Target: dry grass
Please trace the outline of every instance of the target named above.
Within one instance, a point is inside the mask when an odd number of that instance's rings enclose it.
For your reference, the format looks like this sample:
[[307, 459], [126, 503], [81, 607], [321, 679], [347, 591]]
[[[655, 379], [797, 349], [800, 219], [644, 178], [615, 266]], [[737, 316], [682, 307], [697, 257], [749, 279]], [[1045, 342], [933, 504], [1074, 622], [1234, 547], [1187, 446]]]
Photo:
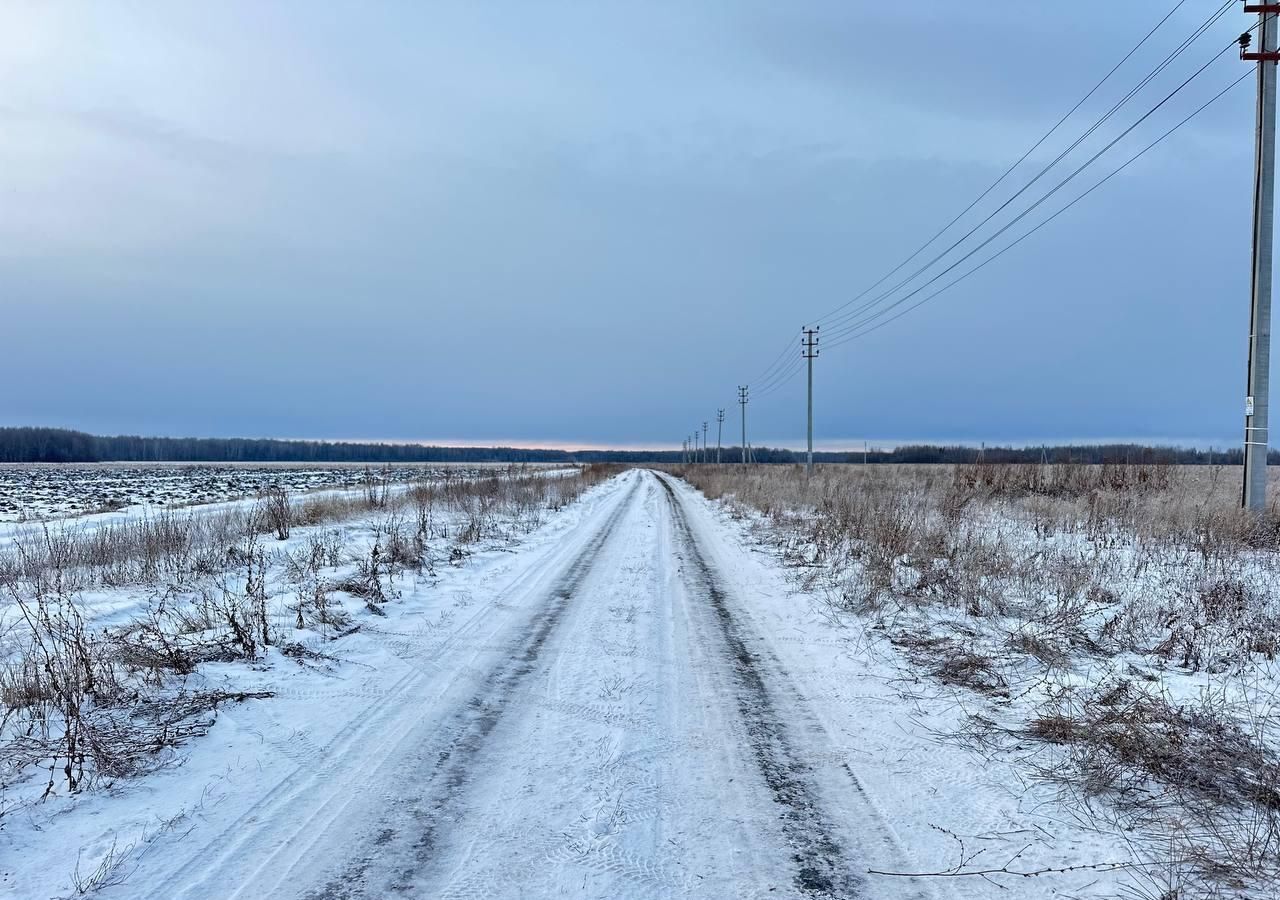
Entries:
[[162, 511], [152, 516], [89, 528], [55, 524], [21, 534], [9, 547], [0, 547], [0, 584], [37, 581], [57, 569], [71, 590], [192, 580], [228, 569], [228, 551], [247, 536], [269, 534], [286, 541], [292, 528], [313, 527], [378, 513], [436, 506], [448, 512], [466, 511], [469, 518], [458, 539], [468, 544], [507, 536], [496, 523], [513, 511], [517, 530], [528, 531], [540, 524], [545, 511], [558, 509], [614, 468], [590, 465], [567, 477], [554, 476], [522, 466], [488, 470], [480, 477], [447, 468], [435, 479], [400, 486], [367, 471], [358, 491], [334, 492], [292, 499], [278, 489], [270, 489], [258, 503], [213, 510]]
[[1064, 691], [1026, 726], [1028, 735], [1069, 748], [1068, 767], [1055, 771], [1055, 777], [1068, 778], [1090, 794], [1105, 794], [1143, 806], [1149, 803], [1152, 782], [1178, 791], [1185, 802], [1208, 803], [1216, 810], [1221, 804], [1254, 804], [1280, 812], [1280, 755], [1241, 728], [1223, 706], [1174, 704], [1153, 687], [1122, 679], [1084, 692]]
[[766, 516], [770, 525], [763, 537], [845, 610], [899, 613], [937, 606], [977, 620], [1002, 621], [1011, 646], [1051, 665], [1062, 663], [1062, 653], [1134, 651], [1155, 654], [1189, 668], [1219, 671], [1258, 657], [1273, 658], [1280, 644], [1280, 499], [1260, 518], [1236, 508], [1237, 471], [1218, 468], [1139, 466], [992, 466], [821, 466], [810, 480], [799, 467], [690, 467], [679, 472], [709, 497], [726, 499], [731, 508], [753, 508]]
[[[38, 768], [48, 773], [45, 797], [63, 788], [71, 793], [149, 770], [171, 758], [165, 753], [208, 728], [218, 702], [247, 697], [187, 692], [182, 681], [207, 661], [253, 660], [278, 643], [287, 654], [302, 659], [289, 628], [317, 628], [322, 639], [349, 633], [352, 619], [338, 595], [355, 595], [374, 610], [398, 596], [397, 584], [407, 572], [429, 575], [442, 542], [450, 558], [461, 559], [477, 544], [504, 545], [539, 525], [548, 510], [558, 509], [618, 469], [593, 465], [566, 476], [513, 468], [476, 478], [449, 476], [397, 491], [369, 476], [358, 492], [293, 501], [273, 490], [259, 506], [216, 512], [172, 514], [91, 531], [47, 529], [22, 537], [0, 562], [0, 589], [9, 605], [0, 620], [0, 793]], [[133, 622], [109, 628], [93, 627], [80, 596], [81, 589], [121, 586], [148, 594], [142, 613]], [[343, 529], [313, 526], [367, 516], [353, 547]], [[277, 548], [262, 541], [265, 533], [292, 544]], [[313, 531], [298, 537], [292, 529], [309, 526]]]
[[73, 596], [57, 588], [47, 592], [40, 584], [30, 596], [9, 586], [23, 626], [0, 670], [0, 737], [0, 785], [6, 785], [32, 766], [48, 769], [45, 796], [54, 793], [60, 780], [69, 792], [149, 771], [167, 760], [162, 753], [207, 730], [213, 721], [205, 715], [230, 695], [167, 690], [159, 672], [187, 674], [219, 645], [183, 639], [156, 628], [158, 617], [112, 632], [89, 628]]
[[[827, 597], [834, 615], [867, 619], [897, 646], [914, 679], [923, 673], [945, 688], [980, 695], [993, 705], [959, 741], [986, 754], [1006, 736], [1023, 753], [1030, 737], [1050, 756], [1038, 771], [1091, 813], [1104, 800], [1114, 827], [1123, 832], [1163, 835], [1165, 869], [1177, 886], [1154, 897], [1216, 896], [1235, 885], [1280, 883], [1280, 743], [1275, 735], [1277, 673], [1273, 663], [1280, 648], [1280, 480], [1272, 478], [1269, 509], [1260, 517], [1238, 509], [1239, 468], [1137, 465], [852, 466], [822, 466], [808, 479], [800, 467], [691, 466], [676, 471], [739, 518], [758, 512], [756, 534], [794, 568], [804, 583]], [[1190, 682], [1214, 687], [1193, 695]], [[1246, 692], [1249, 702], [1223, 700]]]
[[1093, 816], [1128, 834], [1159, 829], [1165, 852], [1155, 868], [1166, 884], [1154, 896], [1171, 898], [1253, 896], [1252, 890], [1263, 890], [1271, 897], [1280, 885], [1280, 760], [1269, 712], [1272, 696], [1246, 706], [1229, 704], [1222, 695], [1205, 694], [1192, 701], [1175, 702], [1156, 685], [1120, 678], [1094, 686], [1061, 688], [1026, 725], [1025, 735], [1059, 747], [1062, 752], [1040, 767], [1039, 778], [1060, 786], [1063, 797], [1081, 809], [1094, 810], [1097, 799], [1106, 800], [1107, 813]]

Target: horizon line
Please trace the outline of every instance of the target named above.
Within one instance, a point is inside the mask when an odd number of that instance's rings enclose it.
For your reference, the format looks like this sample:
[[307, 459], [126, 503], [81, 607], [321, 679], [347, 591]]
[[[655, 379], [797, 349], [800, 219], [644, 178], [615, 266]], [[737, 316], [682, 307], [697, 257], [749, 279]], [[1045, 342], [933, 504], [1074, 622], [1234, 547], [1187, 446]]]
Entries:
[[[295, 441], [316, 444], [363, 444], [428, 448], [548, 451], [577, 452], [680, 452], [681, 445], [668, 442], [606, 441], [527, 439], [469, 439], [451, 438], [417, 439], [390, 438], [243, 436], [209, 436], [150, 434], [135, 435], [80, 432], [100, 437], [139, 437], [144, 439], [193, 440], [260, 440]], [[923, 438], [834, 438], [814, 441], [815, 453], [857, 453], [869, 450], [884, 452], [907, 446], [980, 447], [1019, 449], [1041, 446], [1131, 445], [1158, 448], [1180, 448], [1205, 450], [1232, 449], [1239, 442], [1218, 437], [1110, 436], [1054, 438], [1000, 438], [985, 440], [974, 438], [937, 437]], [[759, 449], [787, 450], [803, 453], [807, 449], [803, 441], [772, 439], [747, 443]], [[10, 428], [65, 428], [65, 426], [29, 426], [15, 425]], [[722, 444], [724, 448], [737, 447], [737, 442]]]

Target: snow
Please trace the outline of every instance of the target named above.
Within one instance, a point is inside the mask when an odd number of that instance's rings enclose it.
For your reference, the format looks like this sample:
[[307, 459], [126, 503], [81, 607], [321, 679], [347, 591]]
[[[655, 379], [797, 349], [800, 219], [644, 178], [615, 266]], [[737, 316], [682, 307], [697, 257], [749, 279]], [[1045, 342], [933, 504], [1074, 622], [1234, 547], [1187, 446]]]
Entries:
[[[824, 598], [796, 589], [787, 573], [762, 554], [748, 552], [756, 544], [746, 522], [734, 520], [722, 506], [708, 503], [687, 486], [677, 483], [688, 499], [687, 509], [711, 560], [726, 581], [759, 639], [761, 655], [773, 656], [825, 736], [826, 772], [833, 782], [843, 776], [855, 784], [866, 812], [855, 817], [863, 826], [853, 831], [859, 847], [892, 846], [889, 863], [870, 861], [868, 867], [903, 872], [935, 872], [952, 868], [962, 839], [966, 854], [981, 850], [978, 861], [999, 867], [1021, 850], [1017, 869], [1033, 870], [1132, 862], [1135, 857], [1112, 836], [1066, 820], [1051, 794], [1028, 785], [1028, 771], [1004, 759], [982, 758], [939, 739], [963, 728], [968, 715], [981, 704], [975, 697], [967, 707], [959, 692], [941, 691], [856, 620], [833, 621]], [[1057, 874], [1030, 882], [1017, 878], [1014, 896], [1116, 897], [1119, 880], [1091, 869], [1071, 875]], [[985, 879], [947, 877], [930, 886], [941, 896], [961, 898], [998, 896], [1003, 892]], [[872, 877], [871, 896], [893, 897], [893, 876]]]
[[28, 804], [0, 819], [0, 895], [16, 898], [64, 897], [106, 860], [101, 898], [162, 898], [601, 897], [1115, 897], [1121, 875], [1095, 869], [1016, 881], [1012, 894], [981, 878], [910, 878], [869, 873], [942, 871], [954, 864], [959, 842], [997, 868], [1021, 850], [1021, 868], [1063, 868], [1131, 860], [1112, 836], [1073, 822], [1008, 759], [983, 760], [937, 736], [964, 723], [966, 711], [954, 694], [903, 679], [903, 659], [857, 626], [832, 624], [821, 598], [798, 590], [778, 562], [756, 550], [745, 525], [670, 476], [632, 470], [592, 489], [513, 548], [493, 548], [432, 576], [405, 576], [384, 618], [358, 612], [359, 631], [336, 641], [306, 640], [329, 658], [296, 660], [273, 650], [254, 664], [205, 664], [195, 678], [204, 689], [274, 692], [273, 698], [223, 706], [209, 734], [183, 747], [164, 770], [105, 789]]
[[[157, 510], [216, 504], [256, 496], [272, 485], [280, 485], [292, 494], [358, 489], [366, 477], [399, 485], [418, 480], [438, 479], [447, 471], [467, 478], [510, 467], [504, 463], [126, 463], [65, 463], [61, 464], [0, 464], [0, 523], [18, 523], [76, 517], [92, 520], [120, 511], [144, 511], [154, 515]], [[541, 468], [550, 464], [527, 464], [531, 468]]]

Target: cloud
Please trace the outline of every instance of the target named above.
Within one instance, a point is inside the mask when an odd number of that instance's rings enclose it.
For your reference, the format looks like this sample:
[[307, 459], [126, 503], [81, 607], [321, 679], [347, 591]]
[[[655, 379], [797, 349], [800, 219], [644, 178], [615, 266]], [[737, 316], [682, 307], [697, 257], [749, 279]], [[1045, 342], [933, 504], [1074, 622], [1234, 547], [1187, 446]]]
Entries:
[[[20, 339], [0, 361], [0, 379], [27, 387], [0, 415], [132, 431], [613, 442], [667, 441], [732, 401], [734, 386], [761, 370], [802, 323], [870, 285], [981, 192], [1167, 10], [1152, 5], [1090, 2], [1027, 13], [1024, 4], [791, 4], [721, 0], [705, 3], [170, 4], [152, 11], [22, 5], [0, 37], [0, 285], [9, 331], [54, 337], [59, 365], [49, 366], [48, 342]], [[1237, 426], [1246, 277], [1252, 106], [1243, 91], [989, 270], [867, 340], [824, 356], [819, 371], [819, 435], [984, 436], [1229, 433]], [[1077, 133], [1204, 15], [1182, 12], [1059, 137]], [[798, 380], [752, 407], [760, 434], [803, 433]], [[1157, 133], [1239, 71], [1229, 58], [1148, 126]], [[1116, 151], [1140, 146], [1145, 129]]]

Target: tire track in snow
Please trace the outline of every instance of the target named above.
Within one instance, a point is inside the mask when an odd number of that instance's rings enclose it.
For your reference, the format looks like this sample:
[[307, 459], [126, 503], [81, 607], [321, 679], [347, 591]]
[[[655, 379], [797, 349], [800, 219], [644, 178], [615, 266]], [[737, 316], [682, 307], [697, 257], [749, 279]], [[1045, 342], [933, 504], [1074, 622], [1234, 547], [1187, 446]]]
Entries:
[[782, 832], [791, 846], [796, 869], [794, 880], [797, 890], [814, 897], [855, 898], [864, 896], [864, 885], [836, 834], [837, 830], [822, 804], [810, 776], [811, 768], [793, 744], [787, 728], [762, 675], [756, 655], [748, 647], [741, 628], [728, 607], [727, 595], [704, 557], [688, 523], [680, 499], [665, 477], [656, 475], [668, 498], [678, 539], [685, 550], [689, 566], [687, 577], [706, 595], [730, 659], [739, 715], [744, 722], [752, 757], [781, 812]]
[[697, 887], [695, 879], [672, 868], [663, 861], [645, 856], [611, 844], [593, 844], [577, 837], [534, 827], [485, 836], [496, 842], [521, 846], [531, 851], [525, 859], [505, 860], [472, 873], [460, 882], [446, 887], [435, 897], [439, 900], [489, 900], [500, 890], [516, 892], [522, 897], [537, 898], [553, 896], [551, 886], [540, 884], [539, 880], [557, 867], [571, 866], [612, 879], [611, 897], [624, 898], [632, 895], [629, 888], [639, 889], [641, 896], [652, 896], [651, 892], [656, 889], [665, 897], [686, 896]]
[[[522, 682], [534, 671], [542, 651], [591, 568], [600, 551], [630, 507], [640, 483], [638, 478], [593, 538], [579, 552], [548, 591], [549, 601], [534, 619], [527, 638], [511, 649], [511, 655], [490, 672], [475, 694], [444, 728], [451, 734], [420, 782], [425, 791], [413, 804], [421, 826], [407, 850], [411, 863], [397, 871], [390, 890], [395, 893], [406, 892], [435, 858], [440, 824], [450, 804], [471, 778], [472, 766], [511, 701], [519, 696]], [[363, 880], [375, 861], [373, 852], [351, 862], [319, 889], [306, 895], [309, 900], [350, 900], [367, 896]], [[383, 845], [404, 837], [390, 831]]]
[[[431, 680], [421, 667], [409, 666], [389, 681], [363, 680], [358, 687], [294, 691], [298, 697], [363, 696], [370, 702], [362, 715], [353, 716], [321, 746], [307, 735], [303, 740], [275, 739], [286, 744], [281, 755], [296, 766], [230, 818], [192, 845], [151, 855], [158, 871], [145, 873], [155, 884], [144, 891], [151, 900], [213, 896], [237, 897], [279, 896], [283, 878], [300, 876], [308, 882], [306, 856], [342, 829], [341, 816], [351, 800], [386, 785], [388, 766], [399, 762], [399, 744], [419, 729], [429, 716], [404, 715]], [[476, 607], [435, 646], [440, 653], [463, 645], [499, 604], [493, 603]], [[543, 595], [528, 593], [527, 585], [543, 576], [546, 568], [528, 567], [498, 589], [499, 597]], [[605, 523], [614, 521], [635, 486], [615, 489], [625, 498], [607, 515]], [[553, 545], [548, 555], [557, 569], [562, 568], [561, 558], [576, 559], [581, 549], [561, 555]], [[106, 889], [111, 896], [138, 898], [138, 891]], [[316, 790], [317, 785], [341, 781], [341, 790]], [[455, 670], [445, 670], [437, 676], [446, 682], [455, 676]], [[287, 697], [289, 687], [276, 692]], [[264, 841], [272, 843], [264, 853]], [[261, 888], [263, 880], [273, 887]]]
[[652, 717], [611, 708], [607, 705], [583, 703], [562, 700], [531, 692], [517, 692], [512, 694], [512, 699], [521, 699], [530, 705], [553, 711], [567, 718], [608, 726], [648, 735], [661, 735], [657, 724]]
[[[681, 752], [689, 744], [669, 741], [655, 716], [652, 699], [662, 681], [650, 677], [654, 667], [629, 658], [620, 662], [598, 645], [603, 633], [641, 644], [659, 617], [644, 607], [662, 604], [666, 596], [658, 589], [663, 554], [654, 539], [653, 506], [663, 502], [656, 484], [640, 475], [644, 498], [600, 553], [553, 636], [544, 647], [535, 672], [512, 697], [515, 706], [491, 734], [470, 783], [448, 804], [435, 861], [412, 882], [398, 882], [393, 889], [411, 895], [453, 900], [578, 896], [630, 900], [699, 896], [737, 896], [699, 893], [699, 880], [659, 836], [685, 799], [652, 767], [650, 750]], [[652, 658], [672, 659], [668, 652]]]

